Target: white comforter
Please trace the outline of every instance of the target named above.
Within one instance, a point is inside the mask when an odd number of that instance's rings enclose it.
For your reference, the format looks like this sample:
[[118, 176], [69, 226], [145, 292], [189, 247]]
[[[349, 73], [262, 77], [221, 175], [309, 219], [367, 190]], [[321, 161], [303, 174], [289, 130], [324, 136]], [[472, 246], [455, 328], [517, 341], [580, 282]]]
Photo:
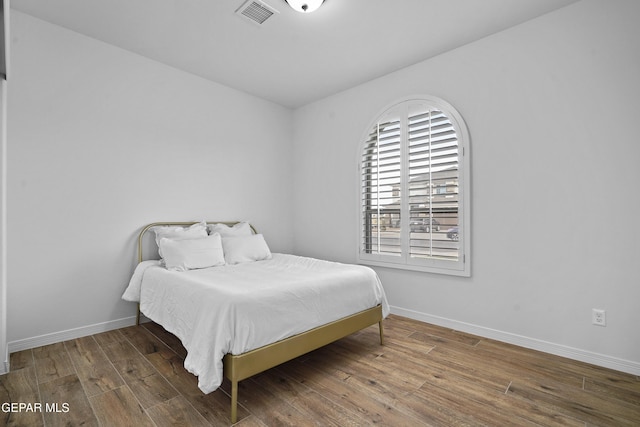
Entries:
[[180, 272], [168, 271], [157, 261], [146, 261], [139, 264], [123, 296], [126, 301], [139, 302], [143, 314], [180, 338], [188, 353], [184, 363], [186, 369], [198, 377], [198, 386], [206, 394], [218, 388], [223, 379], [222, 360], [226, 353], [240, 354], [297, 334], [321, 325], [381, 304], [384, 317], [390, 312], [385, 294], [377, 274], [368, 267], [324, 261], [291, 255], [273, 254], [273, 258], [269, 260]]

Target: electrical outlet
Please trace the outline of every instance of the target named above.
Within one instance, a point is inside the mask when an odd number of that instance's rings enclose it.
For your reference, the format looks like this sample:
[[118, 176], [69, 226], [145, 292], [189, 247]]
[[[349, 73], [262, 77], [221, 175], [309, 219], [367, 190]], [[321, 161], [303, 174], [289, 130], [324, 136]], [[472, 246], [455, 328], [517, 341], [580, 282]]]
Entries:
[[592, 323], [595, 325], [602, 326], [606, 326], [606, 313], [604, 309], [594, 309], [596, 308], [592, 309]]

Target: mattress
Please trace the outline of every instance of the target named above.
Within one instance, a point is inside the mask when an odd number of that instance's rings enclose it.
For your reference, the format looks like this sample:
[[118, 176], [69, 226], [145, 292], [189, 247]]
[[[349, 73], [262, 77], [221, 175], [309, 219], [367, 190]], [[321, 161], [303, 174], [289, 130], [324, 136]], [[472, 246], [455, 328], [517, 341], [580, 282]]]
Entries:
[[122, 299], [140, 303], [140, 309], [143, 314], [180, 338], [188, 353], [184, 363], [185, 368], [198, 377], [198, 386], [206, 394], [220, 387], [223, 377], [223, 359], [226, 353], [237, 355], [281, 340], [378, 305], [382, 306], [383, 318], [389, 313], [389, 306], [381, 283], [376, 273], [368, 267], [275, 253], [272, 259], [182, 272], [169, 271], [157, 261], [144, 261], [138, 265]]

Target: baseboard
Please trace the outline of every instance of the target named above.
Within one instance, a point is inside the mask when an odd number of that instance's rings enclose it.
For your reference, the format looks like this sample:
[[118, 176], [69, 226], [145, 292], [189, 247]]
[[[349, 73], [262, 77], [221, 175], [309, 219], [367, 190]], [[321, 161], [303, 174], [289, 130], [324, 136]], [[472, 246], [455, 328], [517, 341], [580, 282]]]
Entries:
[[391, 313], [409, 318], [491, 339], [563, 357], [635, 375], [640, 375], [640, 363], [591, 352], [558, 344], [506, 332], [454, 320], [419, 312], [398, 307], [392, 305]]
[[81, 327], [67, 330], [14, 341], [8, 343], [8, 352], [13, 353], [19, 351], [56, 343], [99, 333], [134, 325], [136, 321], [136, 316], [124, 318], [110, 321]]

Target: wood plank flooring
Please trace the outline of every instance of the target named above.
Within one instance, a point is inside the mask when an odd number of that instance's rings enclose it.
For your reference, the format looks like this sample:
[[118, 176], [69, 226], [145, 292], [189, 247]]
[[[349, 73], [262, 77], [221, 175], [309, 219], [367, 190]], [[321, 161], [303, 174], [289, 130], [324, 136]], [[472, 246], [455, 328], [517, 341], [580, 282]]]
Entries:
[[[478, 337], [392, 315], [385, 322], [385, 346], [380, 345], [376, 325], [240, 383], [239, 394], [238, 426], [361, 426], [365, 425], [410, 426], [640, 426], [640, 378], [630, 375]], [[205, 395], [197, 388], [197, 379], [182, 367], [186, 352], [178, 339], [152, 322], [11, 354], [11, 372], [0, 377], [0, 403], [42, 404], [40, 411], [0, 412], [0, 426], [229, 426], [230, 385], [226, 382], [215, 392]]]

